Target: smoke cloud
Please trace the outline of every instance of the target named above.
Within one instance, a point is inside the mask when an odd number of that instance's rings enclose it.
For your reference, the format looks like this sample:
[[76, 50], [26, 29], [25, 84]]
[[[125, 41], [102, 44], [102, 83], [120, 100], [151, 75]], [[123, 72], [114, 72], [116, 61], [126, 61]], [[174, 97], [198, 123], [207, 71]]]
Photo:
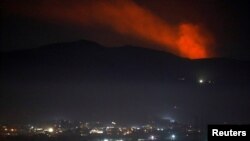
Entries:
[[74, 24], [79, 26], [84, 25], [89, 25], [94, 24], [109, 28], [121, 34], [137, 38], [160, 45], [162, 50], [166, 51], [185, 58], [194, 59], [207, 58], [212, 56], [211, 47], [213, 40], [212, 36], [206, 32], [203, 28], [198, 25], [190, 23], [180, 23], [177, 25], [170, 25], [167, 21], [160, 18], [145, 8], [142, 7], [130, 0], [93, 1], [86, 1], [74, 0], [70, 1], [62, 0], [43, 0], [39, 1], [35, 0], [27, 0], [25, 4], [18, 1], [12, 2], [6, 2], [8, 9], [20, 15], [45, 20], [53, 21], [57, 22]]

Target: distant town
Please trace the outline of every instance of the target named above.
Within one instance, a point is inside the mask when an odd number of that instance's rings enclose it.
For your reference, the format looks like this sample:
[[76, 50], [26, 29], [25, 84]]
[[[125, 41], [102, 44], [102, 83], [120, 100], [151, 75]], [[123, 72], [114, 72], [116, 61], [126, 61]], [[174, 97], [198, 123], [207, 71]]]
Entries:
[[190, 124], [185, 124], [177, 122], [173, 120], [155, 121], [150, 121], [147, 123], [140, 125], [122, 125], [115, 121], [107, 122], [98, 122], [100, 121], [93, 122], [89, 122], [66, 120], [58, 120], [45, 123], [15, 125], [7, 124], [1, 124], [0, 135], [3, 140], [21, 138], [25, 141], [25, 138], [35, 138], [33, 139], [42, 138], [54, 138], [75, 137], [79, 138], [83, 140], [104, 141], [121, 141], [134, 140], [138, 141], [159, 140], [174, 141], [172, 140], [182, 141], [180, 140], [191, 141], [205, 139], [204, 131]]

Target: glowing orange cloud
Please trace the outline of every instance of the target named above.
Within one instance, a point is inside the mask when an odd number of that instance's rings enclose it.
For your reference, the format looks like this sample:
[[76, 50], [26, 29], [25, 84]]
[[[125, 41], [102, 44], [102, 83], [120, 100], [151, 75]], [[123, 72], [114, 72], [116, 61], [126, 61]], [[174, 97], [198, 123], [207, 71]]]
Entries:
[[88, 24], [97, 24], [108, 27], [117, 32], [122, 34], [127, 35], [145, 40], [162, 46], [162, 50], [170, 52], [179, 56], [192, 59], [205, 58], [212, 56], [209, 47], [213, 42], [212, 37], [207, 34], [202, 28], [197, 25], [189, 23], [181, 23], [178, 25], [170, 25], [165, 21], [156, 16], [146, 9], [129, 0], [121, 0], [107, 1], [83, 2], [79, 0], [68, 1], [48, 0], [38, 2], [36, 0], [33, 4], [31, 0], [29, 4], [11, 4], [10, 8], [18, 13], [23, 15], [41, 19], [50, 20], [61, 22], [66, 22], [76, 24], [80, 26]]

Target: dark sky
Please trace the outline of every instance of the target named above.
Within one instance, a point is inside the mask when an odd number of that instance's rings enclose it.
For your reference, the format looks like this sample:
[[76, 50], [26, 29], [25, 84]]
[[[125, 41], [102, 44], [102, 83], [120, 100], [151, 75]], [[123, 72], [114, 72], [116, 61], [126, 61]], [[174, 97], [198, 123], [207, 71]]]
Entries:
[[[6, 121], [10, 120], [17, 121], [23, 121], [60, 118], [109, 120], [113, 119], [128, 120], [170, 117], [187, 122], [195, 122], [203, 120], [214, 123], [230, 122], [235, 123], [249, 123], [249, 108], [250, 78], [249, 74], [250, 68], [249, 62], [250, 56], [249, 41], [249, 7], [246, 1], [210, 0], [163, 0], [153, 1], [149, 0], [123, 1], [88, 1], [74, 0], [70, 1], [64, 0], [60, 1], [56, 0], [27, 0], [23, 1], [15, 0], [3, 0], [1, 7], [1, 61], [0, 82], [1, 86], [0, 105], [0, 121]], [[205, 60], [188, 60], [177, 56], [192, 58], [226, 57], [230, 59], [217, 58]], [[102, 46], [113, 46], [117, 48], [106, 48]], [[130, 46], [139, 46], [147, 48], [136, 48]], [[205, 84], [198, 83], [201, 78]], [[157, 51], [151, 49], [164, 50]]]
[[[205, 0], [201, 1], [189, 0], [180, 0], [146, 1], [137, 0], [135, 3], [146, 10], [151, 12], [169, 24], [174, 25], [186, 22], [200, 25], [206, 29], [213, 37], [215, 43], [208, 47], [213, 50], [213, 55], [220, 56], [228, 56], [238, 58], [249, 59], [249, 44], [248, 40], [249, 28], [249, 4], [244, 1]], [[85, 25], [86, 24], [72, 23], [53, 19], [47, 19], [38, 13], [40, 9], [36, 10], [29, 7], [35, 7], [39, 1], [32, 2], [28, 0], [20, 5], [20, 1], [12, 0], [9, 5], [13, 5], [18, 4], [26, 9], [32, 9], [24, 12], [10, 10], [8, 6], [3, 5], [1, 32], [1, 43], [2, 41], [1, 50], [5, 51], [28, 48], [40, 47], [38, 46], [58, 42], [64, 42], [85, 39], [92, 40], [108, 46], [120, 46], [126, 44], [130, 44], [138, 46], [147, 46], [152, 47], [156, 44], [137, 37], [121, 33], [118, 32], [111, 28], [93, 23]], [[69, 2], [67, 1], [61, 2], [65, 5], [73, 5], [80, 2], [77, 0]], [[51, 7], [47, 8], [55, 9], [56, 12], [56, 4], [51, 3]], [[62, 11], [60, 14], [65, 15], [67, 11]], [[29, 13], [34, 13], [31, 17]], [[90, 1], [86, 1], [87, 4]]]

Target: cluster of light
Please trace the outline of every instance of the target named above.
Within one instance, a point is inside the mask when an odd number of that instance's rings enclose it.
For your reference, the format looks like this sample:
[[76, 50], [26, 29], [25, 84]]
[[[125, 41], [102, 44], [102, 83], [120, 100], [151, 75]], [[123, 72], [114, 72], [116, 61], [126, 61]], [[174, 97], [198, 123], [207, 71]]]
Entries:
[[115, 127], [112, 126], [107, 126], [106, 129], [111, 129]]
[[54, 132], [54, 129], [52, 127], [50, 127], [44, 130], [45, 131], [50, 133]]
[[17, 129], [12, 128], [8, 129], [7, 127], [4, 127], [4, 131], [8, 131], [8, 130], [12, 132], [16, 131]]
[[109, 139], [105, 139], [107, 138], [103, 139], [103, 141], [123, 141], [123, 139], [115, 139], [117, 140]]
[[131, 129], [132, 131], [136, 130], [140, 130], [141, 128], [136, 126], [132, 126]]
[[198, 83], [203, 84], [213, 84], [215, 82], [211, 80], [199, 79], [198, 79]]
[[103, 130], [96, 129], [92, 129], [90, 132], [90, 134], [103, 134]]
[[157, 131], [164, 131], [164, 129], [162, 128], [157, 128]]
[[133, 133], [131, 131], [127, 131], [123, 133], [123, 135], [127, 135]]
[[42, 128], [35, 128], [36, 131], [42, 131], [44, 129]]

